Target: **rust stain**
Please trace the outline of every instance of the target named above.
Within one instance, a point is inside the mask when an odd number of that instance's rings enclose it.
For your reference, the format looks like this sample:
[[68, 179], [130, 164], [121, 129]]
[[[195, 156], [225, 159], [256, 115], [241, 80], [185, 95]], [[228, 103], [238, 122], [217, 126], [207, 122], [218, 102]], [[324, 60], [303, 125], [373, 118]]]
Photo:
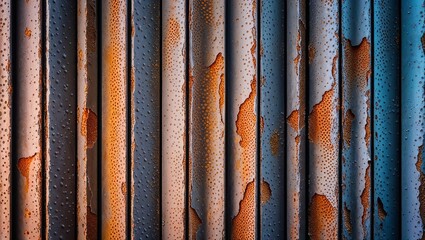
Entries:
[[97, 129], [97, 116], [92, 110], [88, 108], [84, 108], [82, 119], [81, 134], [86, 137], [87, 145], [88, 148], [93, 148], [94, 145], [97, 139], [98, 130]]
[[88, 1], [88, 5], [87, 12], [88, 10], [87, 17], [87, 53], [95, 53], [96, 51], [97, 29], [96, 31], [96, 4], [95, 6], [96, 1], [94, 0], [90, 0]]
[[277, 156], [279, 153], [280, 144], [280, 140], [279, 131], [276, 129], [275, 129], [270, 137], [270, 146], [271, 152], [273, 156]]
[[31, 216], [31, 211], [26, 208], [24, 210], [24, 217], [26, 218], [30, 218]]
[[292, 111], [287, 120], [292, 129], [295, 129], [293, 130], [298, 131], [300, 127], [299, 122], [299, 111], [297, 110], [293, 110], [295, 111]]
[[261, 205], [263, 205], [267, 203], [271, 197], [272, 193], [269, 183], [263, 179], [261, 182], [260, 188], [261, 194], [260, 193], [261, 201]]
[[366, 100], [367, 110], [367, 117], [365, 127], [365, 141], [367, 146], [371, 145], [370, 144], [371, 138], [371, 125], [370, 110], [371, 106], [370, 95], [370, 91], [369, 89], [366, 93], [367, 101]]
[[353, 233], [352, 232], [352, 225], [351, 216], [351, 212], [346, 205], [345, 203], [344, 206], [344, 213], [343, 211], [344, 219], [344, 224], [349, 234]]
[[333, 97], [334, 93], [335, 81], [332, 85], [331, 89], [327, 91], [323, 94], [321, 102], [320, 102], [314, 106], [311, 112], [309, 120], [309, 126], [311, 131], [309, 131], [309, 138], [312, 142], [321, 144], [323, 146], [328, 150], [334, 150], [334, 147], [332, 143], [332, 138], [331, 138], [333, 122], [334, 119], [332, 106], [334, 101], [335, 101]]
[[315, 193], [312, 197], [309, 210], [309, 216], [310, 220], [309, 229], [309, 234], [312, 239], [337, 239], [337, 221], [338, 221], [336, 208], [334, 208], [326, 196]]
[[[425, 222], [425, 175], [423, 171], [422, 172], [423, 156], [424, 145], [420, 145], [422, 146], [419, 146], [418, 151], [416, 166], [416, 170], [418, 171], [419, 175], [419, 184], [420, 182], [419, 189], [419, 196], [418, 194], [419, 202], [419, 210], [421, 218], [423, 225]], [[425, 232], [422, 233], [425, 234]]]
[[29, 188], [30, 176], [30, 169], [31, 165], [34, 160], [38, 160], [38, 153], [36, 153], [33, 155], [28, 157], [20, 158], [17, 165], [19, 171], [22, 176], [26, 178], [25, 188], [25, 192], [28, 193]]
[[81, 70], [84, 66], [84, 58], [83, 51], [82, 49], [78, 49], [78, 65]]
[[32, 33], [32, 32], [29, 28], [25, 28], [25, 32], [24, 33], [27, 38], [30, 38]]
[[355, 118], [355, 116], [351, 109], [348, 109], [345, 114], [343, 126], [343, 136], [344, 142], [347, 146], [348, 148], [351, 144], [352, 130], [352, 124]]
[[239, 211], [237, 215], [233, 218], [232, 223], [232, 239], [255, 239], [255, 216], [252, 214], [255, 210], [255, 182], [254, 180], [247, 184], [243, 198], [240, 202]]
[[193, 240], [196, 240], [196, 234], [200, 227], [202, 223], [202, 221], [196, 211], [191, 205], [189, 209], [190, 219], [190, 236], [189, 238]]
[[338, 63], [338, 57], [339, 57], [338, 53], [334, 56], [332, 66], [332, 75], [335, 81], [337, 80], [337, 76], [335, 75], [337, 75]]
[[221, 118], [221, 119], [224, 124], [224, 113], [225, 95], [225, 78], [224, 74], [221, 74], [220, 78], [219, 91], [219, 103]]
[[97, 215], [91, 211], [91, 209], [88, 205], [87, 208], [87, 239], [89, 240], [93, 240], [97, 239]]
[[125, 182], [122, 182], [121, 187], [121, 191], [124, 196], [126, 196], [127, 191], [127, 187]]
[[248, 179], [252, 177], [252, 173], [255, 172], [255, 167], [252, 161], [254, 159], [256, 152], [256, 123], [257, 125], [255, 110], [256, 87], [257, 83], [254, 75], [251, 85], [251, 91], [248, 97], [240, 106], [236, 121], [237, 133], [241, 138], [239, 142], [240, 145], [243, 149], [243, 155], [239, 161], [238, 165], [243, 167], [242, 172], [242, 182], [244, 183], [248, 182]]
[[356, 46], [352, 46], [351, 40], [345, 39], [344, 64], [344, 69], [348, 82], [351, 86], [352, 91], [357, 87], [364, 89], [367, 87], [368, 80], [370, 76], [371, 72], [371, 48], [370, 44], [367, 39], [368, 38], [363, 38], [360, 44]]
[[378, 215], [381, 221], [383, 221], [387, 215], [387, 213], [384, 208], [384, 206], [380, 198], [378, 197], [377, 201], [378, 209]]
[[360, 197], [361, 197], [361, 203], [363, 207], [362, 222], [364, 233], [366, 236], [367, 227], [365, 224], [366, 220], [369, 216], [370, 201], [371, 185], [371, 176], [370, 172], [371, 162], [369, 161], [368, 163], [368, 167], [366, 168], [365, 177], [364, 175], [365, 181], [365, 186]]
[[316, 52], [316, 49], [314, 47], [310, 45], [308, 48], [308, 53], [309, 63], [311, 64], [314, 60]]
[[425, 52], [425, 32], [421, 38], [422, 47], [424, 52]]
[[263, 133], [264, 131], [264, 125], [265, 127], [264, 118], [262, 115], [260, 118], [260, 132]]

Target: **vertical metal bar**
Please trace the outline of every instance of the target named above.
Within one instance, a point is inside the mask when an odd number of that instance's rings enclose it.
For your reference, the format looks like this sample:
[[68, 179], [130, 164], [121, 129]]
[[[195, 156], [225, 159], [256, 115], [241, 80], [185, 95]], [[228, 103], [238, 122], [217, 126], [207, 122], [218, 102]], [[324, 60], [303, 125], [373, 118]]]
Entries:
[[101, 173], [101, 195], [102, 199], [101, 206], [102, 215], [101, 224], [101, 239], [126, 239], [128, 202], [127, 204], [127, 147], [129, 147], [127, 136], [127, 123], [128, 119], [127, 102], [128, 93], [127, 48], [127, 0], [107, 0], [102, 2], [102, 21], [101, 26], [102, 44], [101, 48], [102, 64], [101, 68], [102, 108], [101, 150], [102, 154]]
[[336, 239], [338, 235], [339, 181], [339, 86], [339, 52], [339, 1], [311, 1], [309, 7], [309, 44], [308, 49], [310, 85], [309, 90], [309, 125], [308, 129], [309, 145], [309, 235], [312, 239]]
[[46, 150], [46, 228], [46, 237], [50, 239], [65, 238], [74, 239], [76, 231], [76, 149], [76, 123], [77, 116], [76, 112], [77, 78], [77, 51], [76, 42], [77, 6], [76, 1], [69, 0], [63, 1], [48, 0], [46, 6], [46, 62], [46, 120], [45, 124]]
[[287, 155], [287, 204], [286, 208], [287, 212], [287, 239], [306, 239], [307, 235], [306, 216], [307, 216], [306, 197], [306, 146], [307, 140], [305, 122], [306, 124], [306, 66], [307, 62], [306, 11], [306, 0], [292, 0], [287, 2], [287, 63], [287, 91], [286, 98], [287, 109], [286, 113], [287, 127], [287, 149], [286, 147]]
[[162, 54], [163, 58], [162, 73], [162, 220], [163, 224], [162, 235], [163, 238], [184, 239], [186, 230], [185, 222], [186, 212], [186, 134], [187, 136], [186, 127], [186, 54], [186, 0], [180, 1], [164, 0], [162, 3]]
[[7, 240], [11, 238], [11, 190], [12, 176], [11, 172], [12, 154], [12, 92], [11, 65], [11, 5], [11, 1], [5, 0], [0, 5], [0, 139], [1, 143], [0, 152], [0, 232], [0, 239]]
[[189, 50], [190, 59], [189, 96], [189, 198], [189, 226], [189, 239], [219, 239], [224, 237], [224, 223], [225, 167], [225, 154], [224, 129], [225, 125], [224, 106], [225, 101], [224, 48], [224, 33], [225, 1], [221, 0], [203, 1], [189, 0], [189, 23], [190, 29]]
[[226, 84], [228, 114], [227, 147], [227, 155], [228, 159], [226, 181], [228, 213], [226, 217], [230, 238], [252, 239], [260, 235], [256, 226], [258, 221], [257, 200], [258, 189], [257, 182], [257, 169], [258, 165], [257, 142], [258, 125], [257, 120], [257, 78], [257, 0], [248, 1], [236, 0], [227, 4], [226, 56], [228, 64], [226, 66], [227, 78], [232, 80]]
[[260, 148], [261, 158], [261, 177], [260, 181], [261, 217], [261, 236], [265, 239], [273, 239], [284, 238], [286, 223], [285, 186], [285, 146], [284, 142], [285, 136], [285, 104], [286, 99], [285, 88], [285, 27], [285, 1], [276, 0], [266, 1], [261, 1], [260, 22], [260, 46], [261, 50], [260, 55], [260, 82], [261, 96], [260, 100], [261, 126], [260, 132], [261, 140]]
[[77, 209], [78, 239], [97, 239], [97, 170], [97, 146], [98, 117], [97, 101], [98, 97], [97, 56], [96, 0], [79, 0], [77, 8], [78, 14], [77, 33], [78, 37], [77, 41], [78, 61], [77, 78], [78, 82], [77, 105], [77, 171]]
[[16, 43], [15, 47], [16, 51], [15, 91], [16, 95], [14, 101], [17, 107], [15, 111], [14, 139], [13, 146], [15, 155], [14, 158], [14, 180], [16, 184], [14, 196], [14, 206], [13, 216], [15, 225], [13, 234], [14, 238], [41, 238], [42, 234], [42, 204], [41, 200], [42, 194], [42, 121], [42, 83], [43, 79], [42, 72], [42, 14], [41, 1], [36, 1], [26, 2], [20, 1], [16, 3]]
[[402, 160], [402, 227], [402, 239], [421, 239], [425, 238], [425, 152], [424, 148], [425, 140], [425, 87], [424, 83], [425, 77], [425, 4], [424, 0], [414, 0], [410, 1], [402, 1], [401, 6], [402, 32], [401, 45], [402, 63], [401, 61], [402, 91]]
[[348, 239], [370, 239], [371, 217], [371, 137], [371, 36], [371, 15], [370, 17], [371, 3], [369, 0], [346, 0], [342, 2], [342, 36], [343, 34], [342, 45], [342, 125], [342, 194], [342, 232], [343, 236]]
[[161, 12], [160, 1], [154, 0], [132, 1], [131, 4], [132, 8], [131, 51], [131, 132], [132, 165], [131, 170], [132, 177], [131, 190], [132, 238], [137, 239], [148, 237], [154, 239], [161, 239], [161, 217], [160, 208], [161, 190], [160, 186], [161, 182], [160, 133], [161, 121], [161, 62]]
[[399, 14], [400, 10], [399, 1], [389, 1], [385, 3], [378, 0], [373, 1], [373, 62], [373, 82], [374, 114], [373, 121], [374, 131], [373, 135], [374, 147], [374, 174], [373, 225], [373, 237], [377, 239], [400, 238], [400, 228], [401, 224], [400, 219], [400, 193], [401, 189], [400, 180], [400, 113], [400, 69], [399, 65], [400, 55], [400, 18]]

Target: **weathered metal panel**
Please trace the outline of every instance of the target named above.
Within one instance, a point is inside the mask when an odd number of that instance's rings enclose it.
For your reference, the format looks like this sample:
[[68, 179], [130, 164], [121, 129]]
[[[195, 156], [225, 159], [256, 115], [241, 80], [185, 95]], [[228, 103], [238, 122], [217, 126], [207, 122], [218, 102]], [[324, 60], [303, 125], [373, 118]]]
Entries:
[[97, 41], [96, 0], [79, 0], [77, 8], [78, 15], [77, 30], [77, 48], [78, 54], [77, 83], [78, 87], [77, 92], [77, 191], [77, 209], [78, 239], [97, 239], [97, 195], [98, 191], [97, 174], [98, 159], [97, 155], [98, 109], [98, 83], [97, 72], [98, 68], [97, 59]]
[[248, 1], [236, 0], [227, 3], [226, 20], [227, 25], [226, 34], [226, 53], [227, 63], [232, 63], [226, 65], [226, 78], [231, 79], [226, 83], [227, 99], [226, 118], [228, 123], [226, 132], [227, 140], [226, 188], [227, 194], [226, 198], [227, 210], [226, 221], [228, 231], [226, 236], [233, 238], [252, 239], [261, 235], [256, 226], [258, 219], [258, 180], [257, 168], [259, 164], [257, 150], [257, 138], [259, 129], [258, 116], [258, 94], [257, 57], [258, 46], [257, 41], [257, 0]]
[[371, 239], [371, 201], [372, 185], [371, 170], [372, 166], [371, 159], [371, 66], [371, 16], [369, 13], [371, 10], [371, 2], [368, 0], [346, 0], [342, 2], [342, 50], [342, 93], [342, 133], [342, 157], [341, 161], [342, 167], [341, 179], [342, 185], [342, 222], [343, 236], [347, 239]]
[[77, 116], [76, 111], [77, 81], [77, 40], [76, 30], [77, 20], [77, 2], [69, 0], [63, 1], [47, 0], [46, 5], [46, 69], [45, 124], [44, 128], [45, 132], [46, 162], [45, 168], [46, 184], [46, 238], [50, 239], [65, 238], [74, 239], [76, 232], [76, 151], [76, 124]]
[[11, 168], [12, 160], [12, 97], [11, 58], [11, 39], [11, 19], [12, 21], [11, 1], [2, 1], [0, 5], [0, 139], [1, 143], [0, 148], [0, 228], [0, 239], [7, 240], [11, 238], [11, 212], [12, 166]]
[[186, 12], [186, 0], [180, 1], [164, 0], [162, 3], [162, 223], [162, 238], [182, 239], [186, 237], [186, 228], [185, 224], [186, 210], [186, 167], [187, 163], [186, 146], [187, 129], [186, 124], [186, 109], [187, 71], [186, 66], [187, 62], [186, 53], [187, 53], [186, 42], [187, 29], [186, 24], [187, 19]]
[[425, 153], [424, 147], [425, 139], [425, 48], [425, 0], [413, 0], [411, 1], [402, 1], [401, 6], [401, 17], [402, 21], [401, 30], [402, 34], [401, 43], [401, 51], [402, 57], [401, 64], [402, 116], [402, 134], [401, 149], [402, 153], [401, 157], [402, 165], [402, 217], [401, 226], [403, 239], [421, 239], [425, 238]]
[[284, 238], [286, 222], [285, 189], [285, 147], [284, 143], [285, 137], [285, 105], [286, 101], [285, 86], [285, 32], [286, 28], [285, 23], [285, 1], [277, 0], [271, 0], [269, 1], [261, 1], [260, 22], [260, 57], [259, 61], [260, 69], [260, 104], [261, 121], [260, 138], [261, 166], [259, 193], [261, 201], [260, 219], [261, 223], [261, 237], [265, 239], [275, 239]]
[[188, 170], [189, 178], [188, 219], [189, 239], [223, 239], [225, 234], [224, 230], [225, 178], [225, 132], [225, 110], [224, 106], [225, 100], [225, 55], [224, 51], [225, 43], [224, 29], [225, 1], [221, 0], [203, 1], [189, 0], [189, 56], [190, 60], [189, 91], [189, 99], [188, 103], [189, 111], [189, 166]]
[[309, 226], [308, 234], [313, 239], [337, 239], [339, 230], [338, 220], [339, 198], [339, 123], [339, 43], [339, 8], [340, 1], [311, 1], [309, 5], [309, 43], [308, 47], [309, 73], [309, 119], [308, 132], [309, 144], [308, 148], [309, 160]]
[[374, 154], [373, 160], [374, 182], [373, 187], [374, 191], [373, 208], [373, 236], [377, 239], [400, 239], [400, 191], [400, 140], [400, 69], [399, 65], [400, 57], [400, 15], [400, 7], [398, 1], [389, 1], [384, 4], [381, 1], [375, 0], [373, 4], [373, 12], [374, 17], [373, 28], [373, 100], [374, 113], [373, 122], [373, 126], [374, 132], [373, 136]]
[[307, 47], [306, 16], [307, 6], [305, 0], [292, 0], [287, 2], [287, 50], [286, 63], [287, 79], [286, 102], [286, 119], [287, 123], [286, 144], [287, 144], [286, 151], [287, 156], [286, 169], [287, 182], [286, 205], [287, 217], [286, 222], [288, 239], [307, 239], [307, 223], [306, 188], [307, 161], [306, 146], [307, 141], [306, 128], [306, 104], [307, 94], [306, 81]]
[[101, 239], [125, 239], [127, 234], [128, 221], [127, 170], [127, 155], [129, 144], [127, 133], [128, 117], [128, 78], [127, 41], [128, 27], [127, 16], [128, 6], [126, 0], [108, 0], [102, 1], [101, 12], [102, 20], [101, 24], [102, 28], [101, 33], [102, 38], [101, 45], [101, 77], [102, 81], [101, 86], [101, 160]]
[[131, 206], [132, 217], [131, 222], [133, 239], [149, 238], [154, 239], [159, 239], [161, 235], [161, 215], [160, 211], [161, 185], [160, 131], [161, 125], [161, 56], [161, 10], [160, 1], [151, 0], [136, 1], [132, 0], [131, 17], [132, 21], [131, 38], [132, 43], [131, 50], [131, 88], [130, 92], [131, 102], [131, 142], [132, 160], [131, 175], [132, 183], [131, 191], [132, 195]]
[[25, 2], [21, 1], [16, 3], [16, 31], [15, 29], [16, 39], [15, 50], [16, 62], [15, 80], [14, 90], [16, 94], [14, 98], [14, 103], [16, 107], [14, 111], [14, 139], [13, 143], [14, 153], [14, 159], [13, 163], [15, 187], [13, 206], [13, 218], [18, 220], [14, 221], [14, 228], [13, 237], [21, 239], [28, 238], [40, 239], [42, 235], [42, 131], [42, 89], [43, 85], [42, 66], [42, 20], [41, 1], [37, 1]]

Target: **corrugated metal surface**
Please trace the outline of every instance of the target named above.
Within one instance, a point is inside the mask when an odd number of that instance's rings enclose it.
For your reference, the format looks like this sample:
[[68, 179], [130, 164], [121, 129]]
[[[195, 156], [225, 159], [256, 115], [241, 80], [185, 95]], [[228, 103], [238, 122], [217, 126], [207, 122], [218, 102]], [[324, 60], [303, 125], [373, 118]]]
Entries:
[[0, 2], [0, 239], [342, 239], [420, 239], [424, 234], [425, 211], [423, 206], [425, 114], [425, 2], [421, 0], [404, 1], [354, 0], [333, 1], [279, 0], [196, 0], [174, 1], [135, 0], [79, 1], [32, 0]]

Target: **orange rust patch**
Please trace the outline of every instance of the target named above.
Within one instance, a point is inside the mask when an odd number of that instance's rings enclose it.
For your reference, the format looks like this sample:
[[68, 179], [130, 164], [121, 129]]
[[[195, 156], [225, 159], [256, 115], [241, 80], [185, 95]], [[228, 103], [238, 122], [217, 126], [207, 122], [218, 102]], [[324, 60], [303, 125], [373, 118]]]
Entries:
[[264, 125], [265, 125], [264, 121], [264, 117], [262, 115], [260, 118], [260, 132], [263, 133], [264, 131]]
[[93, 240], [97, 239], [97, 215], [93, 213], [92, 212], [90, 207], [88, 205], [87, 207], [87, 239], [89, 240]]
[[251, 85], [251, 91], [248, 97], [240, 106], [236, 121], [237, 133], [241, 138], [239, 143], [243, 150], [242, 156], [239, 160], [239, 166], [242, 166], [242, 182], [244, 183], [248, 182], [248, 179], [252, 177], [252, 173], [255, 172], [255, 166], [251, 160], [255, 158], [256, 150], [256, 123], [257, 125], [255, 110], [256, 89], [257, 83], [254, 75]]
[[351, 216], [351, 212], [346, 205], [345, 203], [344, 205], [344, 224], [349, 234], [353, 233], [352, 232], [352, 225]]
[[123, 195], [126, 195], [127, 191], [127, 187], [125, 182], [124, 181], [121, 185], [121, 191]]
[[312, 197], [309, 210], [310, 223], [309, 226], [309, 234], [312, 239], [337, 239], [338, 234], [337, 229], [337, 222], [338, 222], [336, 209], [334, 208], [326, 196], [315, 193]]
[[26, 178], [25, 188], [25, 192], [28, 193], [30, 178], [29, 180], [30, 175], [30, 171], [31, 163], [38, 158], [38, 153], [35, 153], [35, 154], [29, 157], [21, 158], [18, 161], [17, 167], [21, 175]]
[[29, 211], [26, 207], [24, 210], [24, 217], [26, 218], [30, 218], [31, 216], [31, 211]]
[[371, 119], [369, 115], [368, 115], [366, 119], [365, 130], [365, 141], [367, 145], [370, 145], [371, 133]]
[[337, 76], [336, 75], [338, 67], [338, 53], [334, 56], [332, 66], [332, 75], [335, 81], [337, 80]]
[[369, 160], [368, 165], [367, 169], [366, 167], [365, 177], [364, 175], [365, 181], [365, 186], [363, 192], [362, 190], [361, 199], [361, 203], [363, 207], [362, 222], [364, 232], [366, 235], [367, 228], [365, 224], [366, 220], [369, 216], [370, 199], [371, 187], [371, 178], [370, 171], [371, 163]]
[[308, 53], [309, 63], [311, 64], [313, 61], [315, 57], [316, 51], [316, 49], [314, 47], [310, 46], [308, 48]]
[[180, 34], [181, 36], [180, 29], [180, 25], [178, 21], [174, 18], [170, 18], [167, 28], [167, 37], [166, 39], [168, 43], [168, 44], [165, 45], [171, 44], [173, 45], [178, 43], [180, 40]]
[[80, 69], [82, 69], [84, 65], [83, 62], [84, 58], [82, 49], [78, 49], [78, 65]]
[[279, 132], [278, 130], [274, 130], [270, 138], [270, 144], [271, 152], [273, 156], [277, 156], [279, 154], [280, 140]]
[[92, 148], [94, 145], [97, 139], [97, 116], [91, 109], [85, 108], [84, 109], [82, 119], [81, 134], [86, 137], [87, 145], [88, 148]]
[[367, 87], [368, 79], [371, 73], [371, 48], [367, 38], [363, 38], [361, 43], [357, 46], [352, 46], [351, 41], [346, 39], [345, 41], [344, 62], [344, 69], [348, 82], [351, 86], [351, 90], [357, 87], [364, 89]]
[[321, 102], [315, 105], [312, 110], [310, 115], [309, 122], [309, 126], [311, 131], [309, 131], [309, 138], [312, 142], [321, 144], [323, 146], [328, 150], [334, 150], [332, 142], [331, 134], [333, 123], [334, 117], [333, 106], [333, 102], [336, 100], [333, 98], [334, 94], [335, 81], [332, 85], [331, 89], [327, 91], [323, 94]]
[[225, 79], [224, 74], [221, 74], [220, 78], [219, 91], [219, 104], [221, 116], [222, 122], [224, 122], [224, 118], [223, 116], [224, 112], [225, 96]]
[[425, 175], [422, 170], [423, 159], [423, 155], [424, 145], [420, 145], [422, 146], [419, 146], [418, 151], [416, 166], [416, 170], [418, 171], [419, 175], [419, 184], [420, 182], [419, 191], [419, 197], [418, 195], [419, 201], [419, 205], [420, 203], [419, 210], [422, 222], [423, 223], [425, 223]]
[[384, 206], [380, 198], [378, 197], [377, 201], [378, 209], [378, 215], [381, 221], [383, 221], [387, 215], [387, 213], [384, 208]]
[[263, 179], [261, 182], [260, 189], [261, 193], [260, 198], [261, 196], [261, 204], [263, 205], [267, 203], [271, 197], [272, 194], [270, 186], [268, 182], [267, 182]]
[[355, 118], [355, 115], [349, 108], [345, 114], [343, 128], [343, 135], [344, 143], [349, 147], [351, 143], [352, 131], [352, 123]]
[[254, 180], [247, 184], [243, 199], [241, 200], [238, 214], [233, 218], [232, 223], [232, 239], [254, 239], [255, 237], [255, 182]]
[[196, 234], [200, 227], [202, 223], [202, 221], [197, 213], [195, 209], [190, 206], [189, 210], [190, 218], [190, 236], [189, 238], [193, 240], [196, 240]]
[[293, 130], [298, 131], [300, 126], [299, 125], [299, 111], [297, 110], [293, 110], [295, 111], [292, 111], [287, 120], [292, 129], [295, 129]]
[[29, 28], [25, 28], [25, 32], [24, 33], [27, 38], [30, 38], [32, 33], [32, 32]]

